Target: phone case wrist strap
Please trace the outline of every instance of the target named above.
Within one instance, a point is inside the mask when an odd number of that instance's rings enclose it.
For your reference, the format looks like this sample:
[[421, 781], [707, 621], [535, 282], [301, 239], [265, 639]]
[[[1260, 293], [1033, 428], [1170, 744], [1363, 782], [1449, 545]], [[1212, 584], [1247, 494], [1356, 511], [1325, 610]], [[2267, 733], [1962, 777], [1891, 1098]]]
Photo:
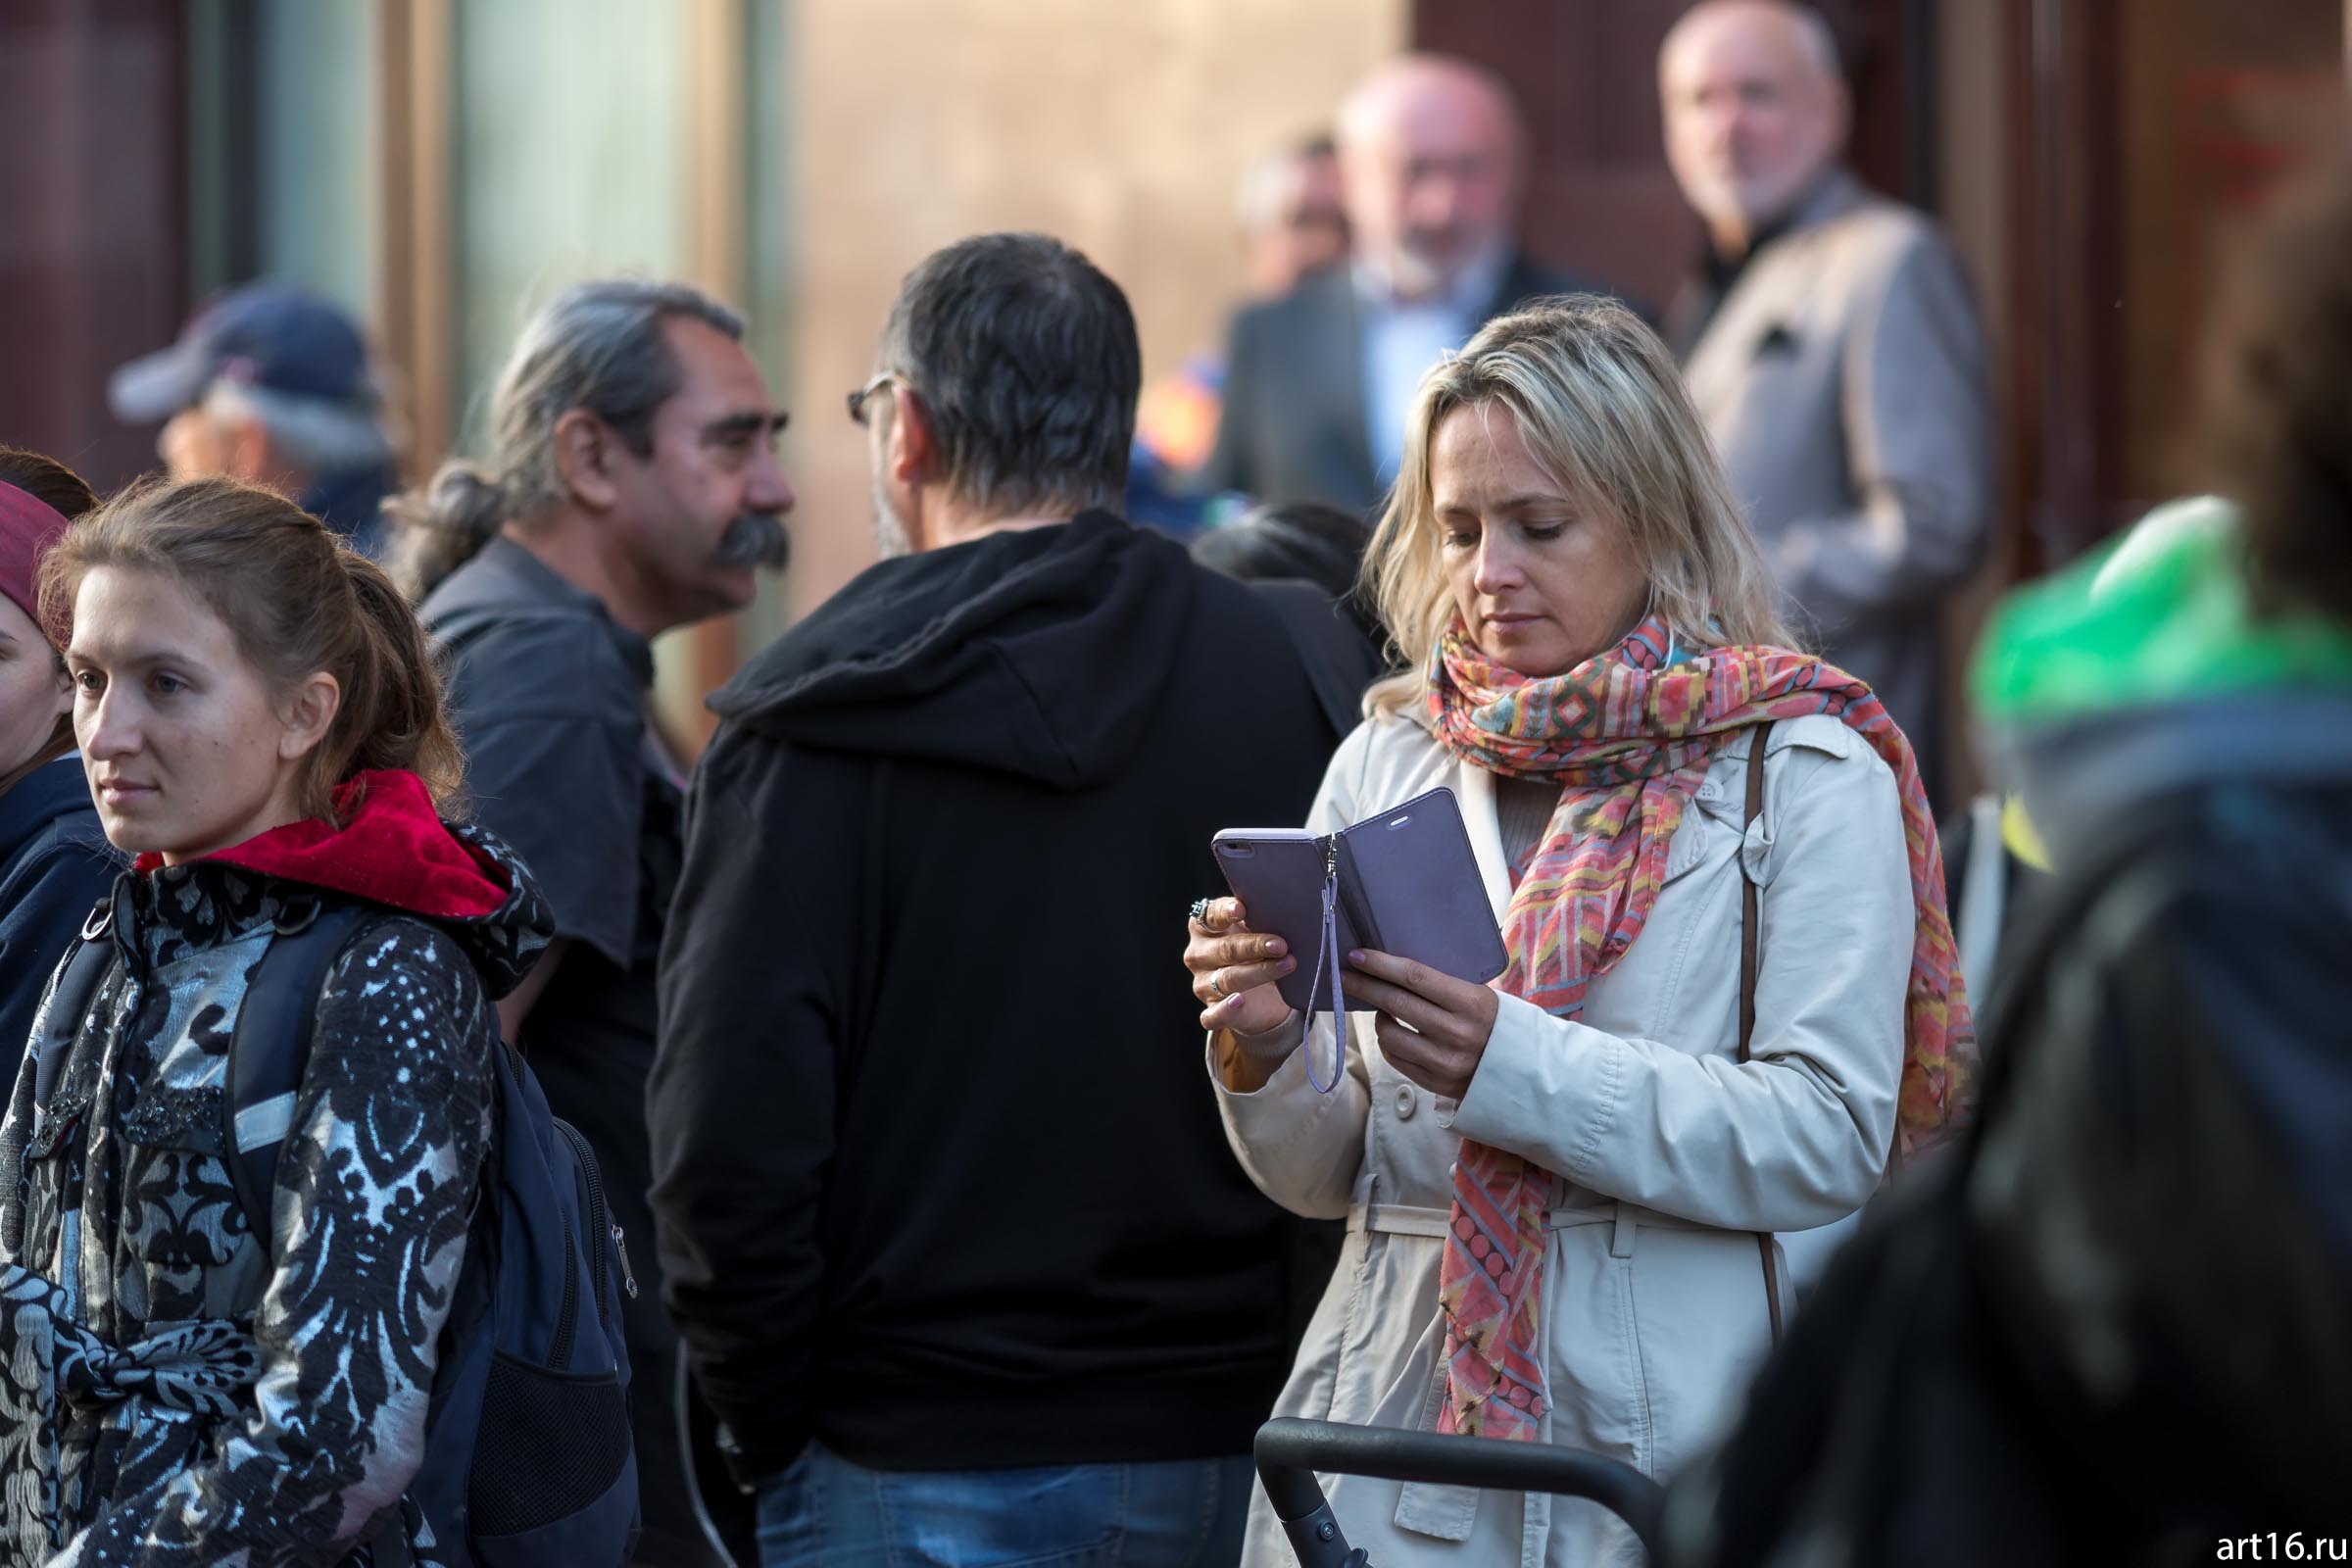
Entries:
[[[1304, 1014], [1307, 1037], [1300, 1048], [1306, 1053], [1306, 1070], [1311, 1085], [1318, 1093], [1329, 1094], [1337, 1087], [1345, 1069], [1347, 1027], [1337, 929], [1337, 841], [1327, 845], [1326, 871], [1320, 899], [1320, 925], [1313, 961], [1315, 965]], [[1329, 1083], [1316, 1077], [1311, 1039], [1311, 1027], [1319, 993], [1328, 974], [1334, 1026], [1334, 1069]]]

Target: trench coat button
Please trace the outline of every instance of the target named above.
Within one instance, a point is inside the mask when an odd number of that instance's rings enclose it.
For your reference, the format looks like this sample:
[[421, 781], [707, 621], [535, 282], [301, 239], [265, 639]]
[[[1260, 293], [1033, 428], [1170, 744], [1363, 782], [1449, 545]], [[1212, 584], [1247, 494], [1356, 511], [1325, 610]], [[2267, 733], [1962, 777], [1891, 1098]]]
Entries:
[[1411, 1120], [1417, 1109], [1417, 1095], [1410, 1085], [1398, 1085], [1395, 1097], [1396, 1113], [1399, 1121]]

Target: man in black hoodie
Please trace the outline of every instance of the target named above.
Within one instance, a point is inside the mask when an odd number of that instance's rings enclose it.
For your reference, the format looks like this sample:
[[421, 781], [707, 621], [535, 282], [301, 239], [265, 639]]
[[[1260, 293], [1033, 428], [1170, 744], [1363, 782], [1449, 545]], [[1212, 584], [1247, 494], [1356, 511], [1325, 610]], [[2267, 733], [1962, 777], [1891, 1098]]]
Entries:
[[759, 1487], [762, 1560], [967, 1560], [1233, 1561], [1249, 1493], [1248, 1446], [1285, 1373], [1284, 1217], [1253, 1191], [1227, 1151], [1201, 1071], [1196, 1012], [1167, 956], [1190, 900], [1217, 882], [1208, 843], [1218, 827], [1301, 821], [1332, 741], [1292, 636], [1267, 601], [1103, 510], [1122, 491], [1139, 381], [1139, 347], [1123, 293], [1081, 256], [1042, 235], [992, 235], [936, 253], [907, 276], [851, 415], [867, 428], [883, 560], [762, 654], [710, 702], [723, 722], [692, 784], [682, 888], [662, 952], [661, 1045], [650, 1102], [666, 1298], [742, 1482]]

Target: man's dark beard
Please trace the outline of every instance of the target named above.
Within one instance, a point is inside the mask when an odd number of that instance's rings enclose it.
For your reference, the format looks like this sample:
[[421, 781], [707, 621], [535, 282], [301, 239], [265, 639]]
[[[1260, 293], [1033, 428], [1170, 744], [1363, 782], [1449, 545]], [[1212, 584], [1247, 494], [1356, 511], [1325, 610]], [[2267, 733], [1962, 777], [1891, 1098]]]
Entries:
[[758, 567], [780, 570], [787, 564], [790, 553], [790, 536], [780, 516], [770, 514], [745, 513], [729, 521], [711, 559], [713, 565], [723, 568]]

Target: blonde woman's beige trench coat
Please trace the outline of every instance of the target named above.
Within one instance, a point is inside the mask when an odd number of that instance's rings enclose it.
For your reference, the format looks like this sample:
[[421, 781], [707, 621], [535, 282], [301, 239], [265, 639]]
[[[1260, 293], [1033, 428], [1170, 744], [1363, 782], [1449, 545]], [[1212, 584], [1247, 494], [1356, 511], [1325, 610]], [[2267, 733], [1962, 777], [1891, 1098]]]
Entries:
[[[1552, 1400], [1544, 1439], [1612, 1456], [1666, 1479], [1721, 1433], [1770, 1347], [1769, 1306], [1754, 1232], [1815, 1228], [1858, 1208], [1881, 1179], [1893, 1130], [1914, 911], [1894, 774], [1867, 744], [1831, 716], [1777, 724], [1767, 747], [1765, 811], [1742, 832], [1748, 731], [1718, 756], [1671, 846], [1666, 878], [1645, 930], [1617, 967], [1592, 985], [1581, 1021], [1558, 1019], [1507, 994], [1467, 1095], [1457, 1103], [1415, 1086], [1383, 1060], [1368, 1015], [1351, 1013], [1345, 1073], [1331, 1095], [1310, 1086], [1297, 1021], [1250, 1047], [1283, 1063], [1260, 1091], [1234, 1094], [1208, 1065], [1231, 1143], [1257, 1186], [1297, 1214], [1348, 1220], [1347, 1242], [1276, 1413], [1432, 1431], [1444, 1389], [1437, 1283], [1452, 1161], [1464, 1138], [1512, 1151], [1556, 1173], [1544, 1280], [1544, 1360]], [[1579, 1565], [1636, 1560], [1630, 1534], [1593, 1504], [1445, 1487], [1326, 1476], [1337, 1518], [1376, 1564]], [[1310, 818], [1326, 832], [1444, 784], [1456, 792], [1498, 920], [1510, 892], [1489, 772], [1454, 760], [1411, 717], [1367, 721], [1336, 754]], [[1737, 1060], [1742, 858], [1761, 885], [1757, 1019], [1749, 1064]], [[1261, 1492], [1253, 1501], [1244, 1561], [1251, 1568], [1290, 1564], [1289, 1550]], [[1330, 1020], [1318, 1015], [1311, 1045], [1329, 1062]]]

